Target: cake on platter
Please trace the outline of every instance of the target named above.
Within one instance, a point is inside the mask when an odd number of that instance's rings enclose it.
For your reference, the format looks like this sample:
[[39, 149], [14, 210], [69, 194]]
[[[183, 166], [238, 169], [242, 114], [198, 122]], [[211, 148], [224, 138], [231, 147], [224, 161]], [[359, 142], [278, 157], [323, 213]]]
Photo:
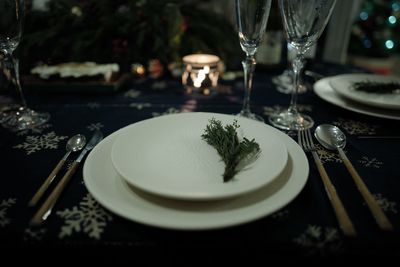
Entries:
[[53, 65], [41, 65], [31, 68], [30, 75], [23, 77], [24, 85], [31, 89], [40, 90], [78, 91], [87, 90], [91, 90], [102, 91], [106, 89], [109, 90], [118, 90], [121, 86], [123, 81], [126, 80], [124, 75], [121, 75], [119, 65], [115, 63], [103, 64], [92, 62], [69, 62]]

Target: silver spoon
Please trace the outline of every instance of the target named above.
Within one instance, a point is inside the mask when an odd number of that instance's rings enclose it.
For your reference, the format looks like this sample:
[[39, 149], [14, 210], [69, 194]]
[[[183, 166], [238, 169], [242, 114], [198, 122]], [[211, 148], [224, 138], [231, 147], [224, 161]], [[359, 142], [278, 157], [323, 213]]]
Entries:
[[35, 194], [30, 201], [29, 200], [28, 206], [35, 206], [46, 190], [50, 185], [66, 161], [71, 152], [75, 152], [80, 150], [84, 147], [86, 143], [86, 139], [84, 135], [78, 134], [73, 136], [67, 141], [66, 148], [67, 151], [63, 157], [58, 163], [56, 166]]
[[337, 127], [333, 125], [326, 124], [322, 124], [317, 127], [315, 131], [315, 136], [318, 141], [326, 148], [332, 150], [337, 150], [346, 167], [350, 173], [353, 179], [356, 184], [358, 189], [362, 195], [380, 228], [384, 230], [393, 230], [393, 226], [375, 199], [372, 195], [360, 176], [346, 155], [343, 150], [346, 144], [346, 137], [344, 133]]

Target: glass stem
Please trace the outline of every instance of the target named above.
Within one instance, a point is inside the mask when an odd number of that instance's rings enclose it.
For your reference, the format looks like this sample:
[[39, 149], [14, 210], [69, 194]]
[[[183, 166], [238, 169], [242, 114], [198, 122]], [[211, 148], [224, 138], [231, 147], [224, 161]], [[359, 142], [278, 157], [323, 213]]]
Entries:
[[292, 114], [294, 114], [298, 113], [297, 104], [298, 91], [299, 91], [301, 79], [301, 75], [303, 70], [304, 64], [304, 54], [298, 51], [297, 52], [296, 56], [292, 62], [292, 66], [294, 74], [294, 78], [293, 85], [294, 87], [292, 91], [291, 100], [289, 110]]
[[21, 105], [25, 108], [27, 107], [26, 100], [23, 93], [20, 81], [19, 66], [19, 60], [12, 55], [10, 56], [13, 63], [15, 78], [15, 83], [17, 88], [21, 103]]
[[254, 55], [248, 54], [247, 53], [246, 58], [242, 63], [244, 72], [244, 82], [245, 88], [243, 106], [242, 112], [249, 114], [250, 112], [250, 96], [252, 88], [253, 80], [253, 75], [255, 70], [256, 64], [256, 60]]

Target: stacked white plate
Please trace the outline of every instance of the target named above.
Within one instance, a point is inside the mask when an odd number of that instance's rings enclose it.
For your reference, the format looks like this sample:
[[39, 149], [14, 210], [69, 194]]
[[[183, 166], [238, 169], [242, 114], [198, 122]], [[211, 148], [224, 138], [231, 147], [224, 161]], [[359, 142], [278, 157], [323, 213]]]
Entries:
[[[130, 125], [115, 132], [107, 137], [92, 150], [85, 162], [83, 172], [85, 185], [96, 200], [110, 211], [125, 218], [144, 224], [171, 229], [188, 229], [195, 230], [220, 228], [249, 222], [271, 214], [289, 203], [295, 198], [305, 185], [309, 171], [307, 158], [301, 148], [291, 138], [266, 124], [243, 118], [228, 115], [212, 113], [180, 113], [146, 120]], [[231, 181], [224, 183], [222, 177], [224, 165], [216, 151], [201, 138], [205, 128], [211, 118], [219, 119], [224, 125], [231, 124], [236, 119], [241, 127], [237, 130], [241, 136], [250, 139], [254, 138], [262, 150], [259, 158], [239, 172]]]
[[400, 77], [386, 76], [371, 74], [344, 74], [322, 79], [318, 81], [314, 84], [314, 92], [321, 98], [328, 102], [343, 108], [356, 112], [367, 115], [389, 119], [400, 120], [400, 93], [395, 93], [366, 92], [354, 89], [354, 83], [361, 82], [367, 82], [388, 83], [395, 82], [400, 84]]

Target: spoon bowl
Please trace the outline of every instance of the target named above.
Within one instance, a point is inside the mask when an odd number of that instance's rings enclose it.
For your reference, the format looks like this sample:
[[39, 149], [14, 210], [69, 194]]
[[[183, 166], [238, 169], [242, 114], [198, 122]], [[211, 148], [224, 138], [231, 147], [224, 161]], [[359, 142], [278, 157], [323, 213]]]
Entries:
[[76, 134], [69, 139], [66, 145], [66, 150], [69, 151], [76, 152], [80, 150], [84, 147], [86, 143], [86, 139], [84, 135], [78, 134]]
[[321, 145], [328, 149], [333, 150], [337, 150], [341, 159], [342, 159], [344, 164], [351, 175], [357, 187], [380, 228], [387, 231], [393, 230], [393, 226], [376, 200], [369, 190], [359, 174], [350, 161], [346, 155], [343, 150], [346, 144], [346, 137], [344, 133], [337, 127], [333, 125], [326, 124], [322, 124], [317, 127], [314, 133], [315, 137], [319, 141]]
[[323, 124], [318, 126], [315, 130], [314, 134], [316, 138], [321, 144], [321, 145], [330, 150], [342, 149], [345, 147], [346, 143], [346, 137], [344, 133], [337, 127], [333, 125], [327, 124]]

